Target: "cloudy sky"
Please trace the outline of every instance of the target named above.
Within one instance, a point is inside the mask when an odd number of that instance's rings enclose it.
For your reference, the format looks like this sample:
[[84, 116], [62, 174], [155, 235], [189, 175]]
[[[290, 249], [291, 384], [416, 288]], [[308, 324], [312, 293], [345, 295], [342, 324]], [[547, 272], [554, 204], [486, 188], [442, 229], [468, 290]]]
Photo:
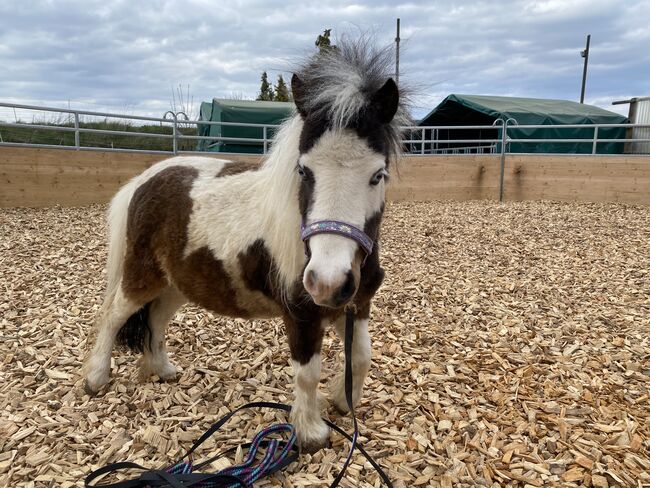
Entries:
[[217, 97], [255, 98], [259, 87], [260, 72], [266, 69], [273, 80], [301, 56], [313, 51], [315, 37], [326, 27], [336, 36], [370, 32], [381, 45], [394, 41], [396, 17], [402, 18], [401, 77], [418, 90], [413, 109], [415, 117], [425, 114], [450, 93], [462, 93], [579, 99], [583, 59], [579, 56], [587, 34], [592, 35], [586, 102], [626, 113], [627, 106], [611, 107], [611, 101], [650, 94], [650, 0], [445, 1], [289, 0], [274, 2], [259, 0], [200, 1], [104, 0], [1, 0], [0, 5], [0, 101], [36, 104], [159, 116], [170, 107], [173, 86], [188, 86], [195, 103]]

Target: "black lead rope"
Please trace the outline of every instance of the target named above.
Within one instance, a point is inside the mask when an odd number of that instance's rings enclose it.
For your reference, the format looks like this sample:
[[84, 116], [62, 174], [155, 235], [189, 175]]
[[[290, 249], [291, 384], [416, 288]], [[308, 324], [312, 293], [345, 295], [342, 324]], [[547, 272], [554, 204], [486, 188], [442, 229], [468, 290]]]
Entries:
[[[85, 488], [181, 488], [198, 487], [221, 488], [239, 487], [248, 488], [252, 486], [236, 475], [221, 472], [215, 473], [171, 473], [169, 467], [156, 470], [149, 470], [136, 463], [130, 462], [119, 462], [107, 465], [91, 472], [85, 479]], [[353, 376], [352, 371], [352, 348], [354, 332], [354, 311], [347, 308], [344, 339], [345, 361], [345, 391], [346, 401], [352, 417], [354, 431], [351, 436], [329, 420], [323, 419], [329, 427], [351, 442], [349, 451], [341, 470], [328, 488], [336, 488], [344, 476], [356, 448], [362, 454], [378, 473], [387, 488], [393, 488], [391, 481], [383, 470], [361, 445], [357, 444], [359, 433], [358, 425], [352, 401]], [[246, 404], [228, 413], [209, 428], [174, 466], [181, 464], [183, 459], [189, 459], [193, 452], [237, 413], [245, 409], [256, 408], [270, 408], [290, 412], [291, 406], [279, 403], [259, 401]], [[125, 480], [107, 484], [91, 484], [98, 478], [110, 473], [123, 470], [137, 470], [142, 472], [137, 479]], [[297, 446], [293, 445], [288, 455], [278, 463], [263, 473], [267, 476], [281, 470], [298, 459], [299, 454]], [[234, 446], [213, 457], [193, 466], [193, 470], [199, 469], [226, 455], [230, 454], [240, 448], [251, 448], [252, 442], [238, 446]], [[267, 447], [274, 441], [282, 448], [287, 448], [287, 442], [262, 440], [258, 446]]]

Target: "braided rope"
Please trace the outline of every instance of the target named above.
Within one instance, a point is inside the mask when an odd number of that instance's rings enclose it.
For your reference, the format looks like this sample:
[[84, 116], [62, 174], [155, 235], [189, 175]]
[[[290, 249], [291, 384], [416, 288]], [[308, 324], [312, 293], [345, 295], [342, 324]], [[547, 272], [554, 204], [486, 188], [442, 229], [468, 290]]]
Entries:
[[[247, 487], [252, 487], [254, 482], [272, 472], [287, 458], [296, 442], [296, 433], [293, 425], [286, 423], [273, 425], [258, 432], [253, 439], [244, 461], [240, 464], [223, 469], [215, 474], [222, 475], [228, 475], [238, 478]], [[258, 465], [253, 465], [261, 445], [267, 437], [280, 432], [289, 432], [289, 439], [283, 443], [280, 450], [280, 441], [276, 439], [270, 439], [266, 446], [266, 450], [262, 459]], [[167, 473], [174, 475], [192, 473], [194, 467], [192, 463], [188, 461], [179, 463], [167, 469]], [[204, 481], [192, 486], [198, 488], [219, 488], [223, 487], [234, 488], [242, 485], [238, 483], [224, 485], [223, 481]]]

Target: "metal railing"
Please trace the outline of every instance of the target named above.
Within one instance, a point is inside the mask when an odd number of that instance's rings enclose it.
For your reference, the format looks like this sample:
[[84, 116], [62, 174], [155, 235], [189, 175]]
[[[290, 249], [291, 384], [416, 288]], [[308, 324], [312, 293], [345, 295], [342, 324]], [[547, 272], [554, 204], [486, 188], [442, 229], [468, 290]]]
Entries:
[[[170, 111], [162, 118], [8, 103], [0, 102], [0, 106], [14, 111], [14, 123], [0, 119], [0, 145], [25, 147], [66, 148], [78, 150], [99, 150], [138, 152], [157, 152], [167, 154], [206, 152], [181, 147], [183, 141], [206, 141], [208, 148], [221, 143], [241, 143], [252, 147], [261, 147], [262, 153], [267, 153], [278, 125], [191, 120]], [[650, 142], [649, 137], [634, 137], [635, 131], [643, 135], [650, 134], [650, 124], [528, 125], [519, 125], [512, 118], [505, 121], [499, 119], [492, 125], [458, 126], [416, 126], [402, 127], [407, 138], [402, 141], [407, 153], [414, 155], [457, 154], [505, 154], [510, 152], [515, 143], [525, 147], [534, 144], [591, 144], [591, 154], [597, 154], [602, 144], [624, 144], [629, 148], [632, 143], [643, 145]], [[83, 144], [82, 135], [99, 135], [161, 139], [170, 142], [169, 148], [157, 150], [134, 148], [106, 147]], [[71, 144], [56, 144], [6, 141], [2, 133], [2, 127], [13, 129], [49, 131], [75, 134]], [[133, 130], [91, 128], [82, 124], [81, 117], [95, 117], [157, 123], [172, 133], [147, 132], [125, 124], [124, 128], [133, 127]], [[256, 138], [190, 134], [185, 130], [193, 126], [207, 126], [236, 127], [261, 130], [261, 137]], [[70, 120], [66, 123], [32, 123], [20, 122], [14, 110], [68, 114]], [[524, 133], [536, 129], [557, 130], [580, 129], [588, 135], [583, 138], [535, 138], [523, 137]], [[625, 138], [601, 137], [606, 129], [625, 129]], [[469, 137], [460, 136], [471, 131]], [[528, 152], [523, 149], [515, 152]], [[479, 134], [473, 138], [471, 134]]]
[[[171, 116], [162, 118], [93, 111], [78, 110], [0, 102], [0, 107], [38, 112], [70, 114], [72, 122], [65, 125], [58, 123], [29, 123], [21, 122], [16, 115], [14, 123], [0, 120], [0, 145], [11, 146], [47, 148], [65, 148], [79, 150], [99, 150], [137, 152], [149, 152], [178, 154], [180, 142], [185, 140], [208, 141], [212, 144], [237, 142], [247, 144], [258, 144], [262, 146], [263, 154], [267, 152], [271, 142], [273, 133], [279, 125], [242, 123], [179, 119], [178, 114], [170, 111], [165, 114]], [[82, 145], [81, 138], [82, 134], [108, 135], [130, 137], [139, 137], [165, 139], [171, 141], [171, 150], [149, 150], [145, 149], [105, 147], [94, 145]], [[36, 130], [74, 133], [74, 144], [42, 144], [26, 142], [15, 142], [7, 141], [2, 138], [2, 127], [14, 129]], [[83, 127], [81, 121], [81, 116], [131, 120], [143, 122], [156, 122], [162, 127], [171, 128], [171, 134], [155, 132], [145, 132], [133, 130], [99, 129]], [[190, 126], [216, 126], [229, 126], [261, 129], [262, 138], [253, 138], [218, 136], [202, 136], [182, 133], [180, 128]], [[206, 151], [182, 150], [182, 152], [202, 152]]]

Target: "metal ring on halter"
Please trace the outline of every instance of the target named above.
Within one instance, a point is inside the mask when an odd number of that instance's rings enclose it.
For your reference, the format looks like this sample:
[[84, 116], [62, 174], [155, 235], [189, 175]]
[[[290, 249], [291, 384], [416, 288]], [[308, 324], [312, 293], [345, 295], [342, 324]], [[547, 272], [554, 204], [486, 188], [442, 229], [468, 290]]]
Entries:
[[301, 238], [305, 243], [311, 236], [325, 233], [336, 234], [353, 240], [358, 243], [368, 257], [371, 254], [374, 246], [374, 241], [362, 230], [351, 224], [339, 221], [331, 220], [323, 220], [310, 223], [307, 225], [301, 224]]

